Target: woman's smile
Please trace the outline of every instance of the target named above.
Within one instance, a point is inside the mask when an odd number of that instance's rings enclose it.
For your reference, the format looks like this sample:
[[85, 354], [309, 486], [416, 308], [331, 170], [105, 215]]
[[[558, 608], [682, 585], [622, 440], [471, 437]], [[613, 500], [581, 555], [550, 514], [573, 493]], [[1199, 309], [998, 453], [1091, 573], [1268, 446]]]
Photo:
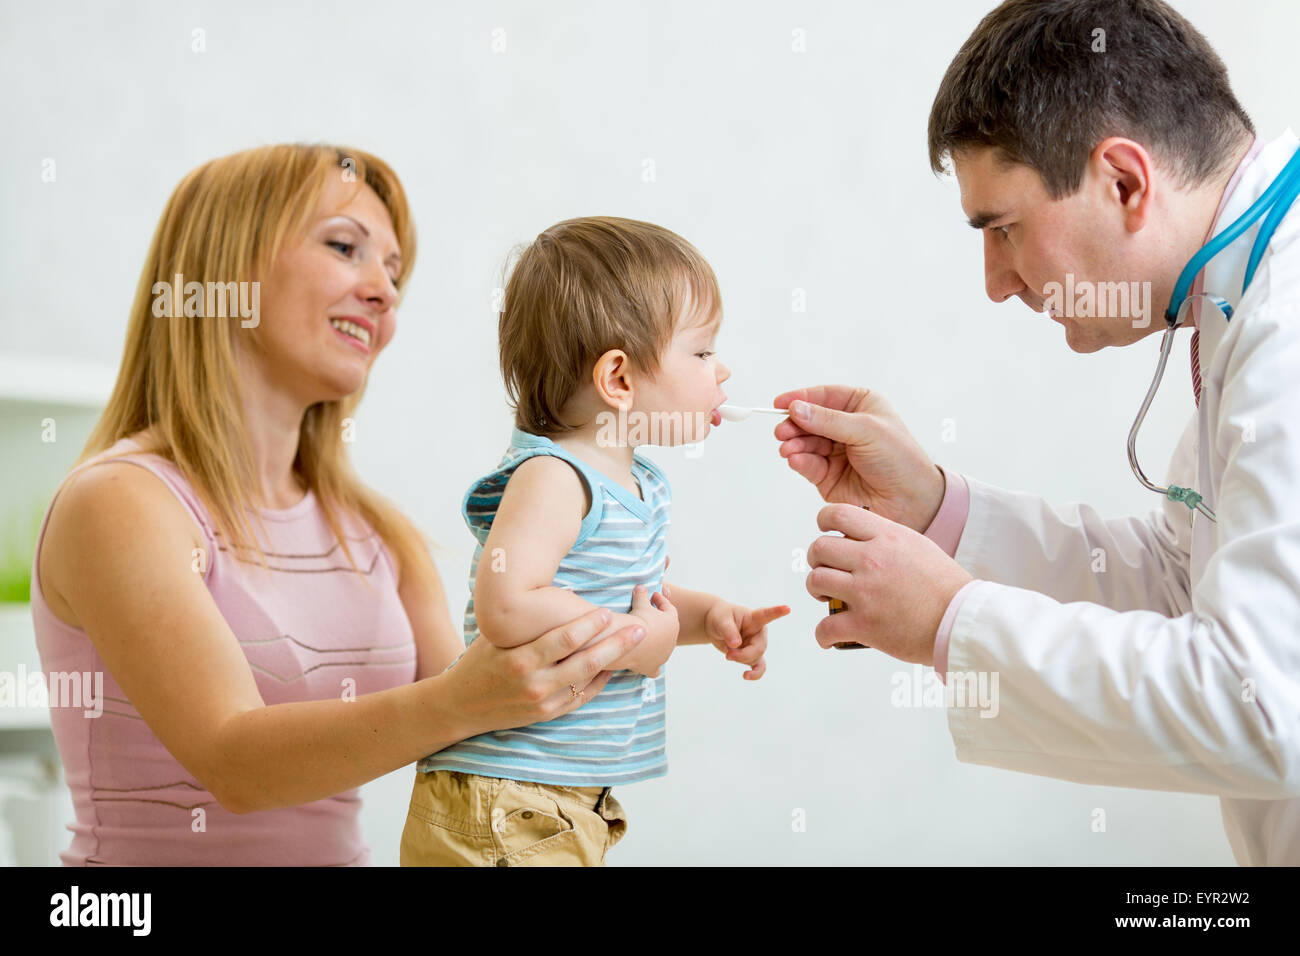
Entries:
[[374, 335], [376, 324], [371, 320], [355, 315], [331, 318], [330, 323], [336, 334], [350, 346], [368, 355], [371, 351], [370, 344]]

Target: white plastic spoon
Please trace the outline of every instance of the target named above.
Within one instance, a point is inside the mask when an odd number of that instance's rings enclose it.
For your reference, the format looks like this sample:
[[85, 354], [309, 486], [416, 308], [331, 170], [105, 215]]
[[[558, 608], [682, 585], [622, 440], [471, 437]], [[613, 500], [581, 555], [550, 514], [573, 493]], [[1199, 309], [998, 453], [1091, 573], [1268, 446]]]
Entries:
[[768, 408], [752, 408], [729, 404], [723, 404], [717, 408], [720, 415], [725, 421], [738, 422], [745, 420], [755, 413], [779, 415], [785, 417], [789, 414], [786, 409]]

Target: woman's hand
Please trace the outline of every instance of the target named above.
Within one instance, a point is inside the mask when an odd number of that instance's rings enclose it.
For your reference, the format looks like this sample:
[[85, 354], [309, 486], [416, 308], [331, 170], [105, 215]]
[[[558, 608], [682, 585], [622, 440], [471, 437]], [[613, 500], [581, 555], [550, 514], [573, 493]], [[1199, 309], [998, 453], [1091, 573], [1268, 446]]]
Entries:
[[858, 505], [922, 533], [940, 509], [946, 486], [945, 476], [916, 441], [897, 414], [880, 395], [869, 390], [837, 385], [792, 390], [775, 397], [773, 407], [790, 409], [791, 417], [777, 425], [774, 434], [781, 442], [779, 452], [798, 473], [814, 485], [826, 502]]
[[613, 673], [608, 666], [631, 651], [645, 636], [644, 628], [627, 626], [584, 648], [582, 647], [606, 629], [612, 615], [606, 609], [596, 609], [527, 643], [503, 649], [486, 640], [475, 640], [452, 668], [435, 680], [445, 683], [446, 705], [463, 723], [467, 736], [547, 721], [576, 709], [599, 693]]

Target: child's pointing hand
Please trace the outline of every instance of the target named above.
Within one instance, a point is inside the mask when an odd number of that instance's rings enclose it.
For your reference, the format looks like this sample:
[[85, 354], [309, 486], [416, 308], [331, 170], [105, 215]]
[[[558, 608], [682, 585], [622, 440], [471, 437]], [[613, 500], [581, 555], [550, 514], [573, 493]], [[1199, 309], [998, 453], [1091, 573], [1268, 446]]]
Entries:
[[730, 660], [749, 665], [750, 669], [741, 676], [748, 680], [758, 680], [767, 667], [763, 658], [767, 645], [766, 624], [790, 613], [790, 606], [783, 605], [752, 609], [720, 600], [711, 606], [705, 617], [705, 630], [711, 643]]

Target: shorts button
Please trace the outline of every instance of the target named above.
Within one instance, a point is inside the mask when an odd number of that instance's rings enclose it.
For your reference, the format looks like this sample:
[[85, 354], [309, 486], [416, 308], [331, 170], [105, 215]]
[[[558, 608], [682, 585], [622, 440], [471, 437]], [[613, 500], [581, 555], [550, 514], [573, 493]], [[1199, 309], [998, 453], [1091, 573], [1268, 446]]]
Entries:
[[524, 819], [531, 819], [534, 815], [531, 810], [526, 810], [522, 812], [521, 817]]
[[495, 865], [499, 867], [504, 867], [509, 866], [508, 862], [504, 857], [498, 859]]

